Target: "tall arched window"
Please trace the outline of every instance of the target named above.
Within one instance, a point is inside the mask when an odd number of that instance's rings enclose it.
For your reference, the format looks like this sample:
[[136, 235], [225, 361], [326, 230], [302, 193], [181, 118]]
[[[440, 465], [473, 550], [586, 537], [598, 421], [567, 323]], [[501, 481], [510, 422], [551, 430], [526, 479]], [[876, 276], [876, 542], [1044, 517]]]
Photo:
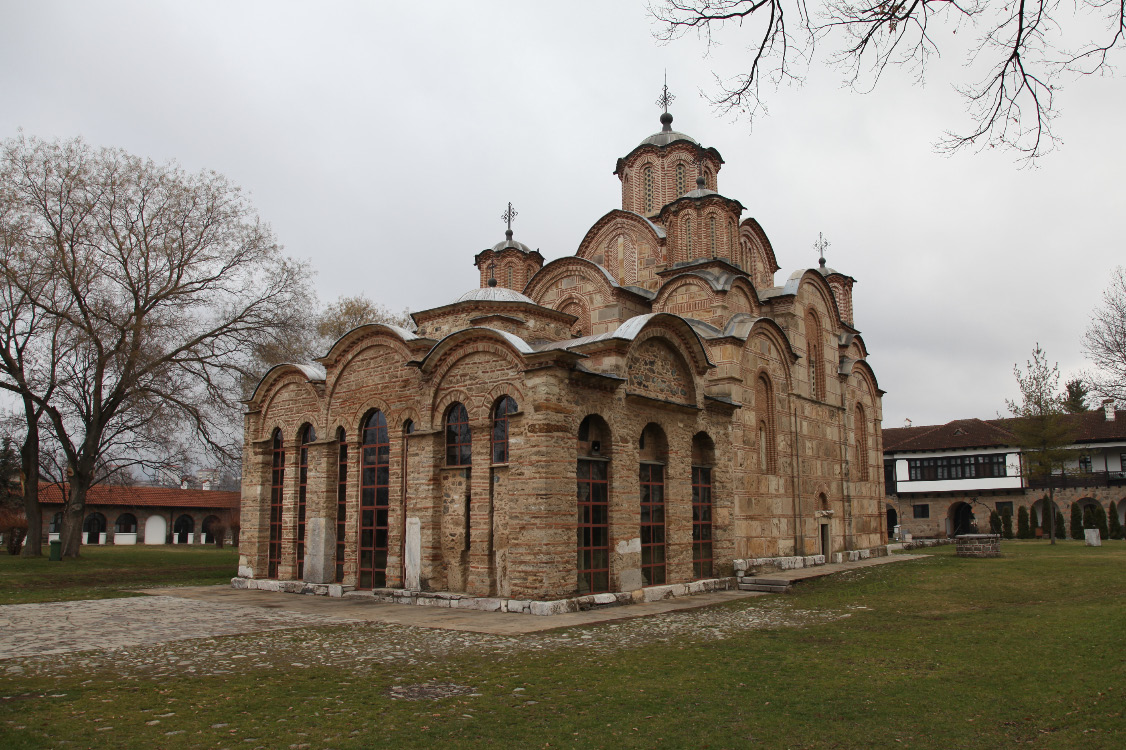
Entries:
[[275, 429], [272, 442], [271, 488], [270, 511], [270, 526], [268, 552], [268, 578], [278, 578], [281, 555], [282, 521], [285, 456], [284, 443], [280, 429]]
[[379, 410], [370, 415], [364, 424], [362, 437], [361, 492], [358, 555], [358, 573], [357, 586], [361, 589], [380, 588], [386, 586], [386, 575], [388, 544], [389, 484], [389, 453], [390, 445], [386, 419]]
[[86, 516], [83, 525], [83, 543], [96, 545], [102, 542], [101, 536], [106, 532], [107, 523], [104, 515], [98, 512], [92, 512]]
[[677, 198], [685, 194], [685, 181], [686, 175], [685, 164], [682, 162], [678, 162], [676, 166], [676, 184]]
[[308, 470], [308, 444], [316, 440], [315, 430], [312, 425], [305, 425], [301, 431], [299, 440], [300, 444], [298, 470], [299, 474], [297, 520], [297, 525], [295, 545], [295, 554], [297, 570], [296, 580], [303, 580], [303, 570], [305, 547], [307, 496]]
[[654, 181], [653, 170], [651, 166], [646, 166], [643, 171], [644, 198], [645, 212], [653, 212], [655, 203], [654, 186]]
[[344, 574], [345, 542], [346, 534], [347, 506], [348, 452], [345, 428], [341, 427], [337, 431], [336, 438], [338, 442], [337, 510], [336, 537], [335, 582], [342, 582]]
[[692, 259], [693, 249], [692, 222], [691, 216], [685, 218], [685, 235], [686, 259]]
[[492, 454], [492, 464], [506, 464], [509, 460], [509, 416], [518, 410], [517, 403], [508, 395], [499, 398], [494, 407], [492, 416], [493, 420], [491, 440]]
[[863, 404], [857, 403], [855, 408], [854, 421], [855, 447], [855, 459], [856, 467], [855, 476], [857, 481], [867, 481], [869, 477], [869, 461], [867, 431], [867, 420]]
[[740, 262], [739, 255], [739, 249], [736, 226], [734, 221], [729, 220], [728, 225], [728, 252], [730, 260], [738, 266]]
[[705, 186], [707, 189], [714, 190], [716, 189], [713, 174], [711, 170], [706, 167], [703, 172], [705, 180]]
[[578, 594], [604, 593], [610, 591], [609, 485], [608, 480], [611, 443], [609, 428], [599, 416], [593, 415], [584, 418], [579, 427], [577, 445], [577, 560]]
[[810, 383], [810, 398], [825, 400], [823, 355], [822, 348], [822, 331], [819, 320], [813, 311], [807, 311], [806, 318], [807, 355], [808, 374]]
[[714, 464], [714, 443], [706, 433], [699, 433], [693, 438], [692, 455], [692, 518], [693, 574], [696, 579], [709, 578], [714, 575], [713, 526], [712, 468]]
[[717, 256], [717, 246], [718, 242], [717, 221], [716, 215], [712, 214], [709, 218], [709, 228], [711, 252], [713, 258]]
[[777, 473], [777, 440], [775, 424], [773, 388], [769, 378], [764, 373], [756, 379], [755, 400], [755, 410], [758, 420], [760, 468], [764, 473], [773, 474]]
[[445, 432], [446, 466], [471, 466], [471, 435], [467, 411], [462, 403], [455, 403], [448, 408], [445, 418]]
[[651, 423], [643, 430], [639, 443], [640, 457], [639, 465], [641, 562], [642, 584], [646, 586], [665, 584], [667, 579], [666, 564], [667, 558], [665, 508], [665, 467], [668, 452], [665, 434], [658, 425]]

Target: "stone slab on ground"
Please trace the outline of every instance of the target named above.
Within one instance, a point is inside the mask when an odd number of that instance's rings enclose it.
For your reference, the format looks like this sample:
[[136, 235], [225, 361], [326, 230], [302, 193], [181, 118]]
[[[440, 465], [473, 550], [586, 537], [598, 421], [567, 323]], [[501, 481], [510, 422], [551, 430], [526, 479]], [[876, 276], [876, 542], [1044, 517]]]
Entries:
[[159, 595], [141, 597], [9, 605], [0, 606], [0, 659], [57, 654], [88, 650], [106, 650], [137, 645], [320, 625], [343, 624], [354, 621], [332, 613], [309, 614], [282, 608], [249, 608], [236, 603], [212, 602], [206, 606], [185, 597]]
[[923, 554], [896, 554], [890, 556], [858, 560], [854, 562], [830, 563], [813, 567], [788, 570], [773, 571], [766, 577], [790, 582], [826, 576], [841, 572], [869, 567], [925, 558], [930, 556]]

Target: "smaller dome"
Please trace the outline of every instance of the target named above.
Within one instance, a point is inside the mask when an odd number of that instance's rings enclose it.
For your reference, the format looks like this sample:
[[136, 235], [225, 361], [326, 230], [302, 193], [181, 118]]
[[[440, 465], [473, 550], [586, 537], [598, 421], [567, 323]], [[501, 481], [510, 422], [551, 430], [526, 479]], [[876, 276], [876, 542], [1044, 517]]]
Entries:
[[473, 289], [463, 294], [454, 301], [457, 303], [471, 301], [514, 302], [536, 304], [532, 299], [512, 289], [498, 286]]
[[687, 141], [694, 144], [699, 145], [697, 141], [688, 135], [676, 131], [668, 130], [664, 130], [648, 137], [641, 142], [641, 145], [654, 145], [660, 147], [666, 146], [676, 141]]
[[506, 231], [506, 240], [498, 243], [491, 248], [495, 252], [499, 252], [510, 248], [518, 250], [524, 253], [533, 253], [532, 249], [520, 242], [513, 239], [513, 234], [511, 229]]

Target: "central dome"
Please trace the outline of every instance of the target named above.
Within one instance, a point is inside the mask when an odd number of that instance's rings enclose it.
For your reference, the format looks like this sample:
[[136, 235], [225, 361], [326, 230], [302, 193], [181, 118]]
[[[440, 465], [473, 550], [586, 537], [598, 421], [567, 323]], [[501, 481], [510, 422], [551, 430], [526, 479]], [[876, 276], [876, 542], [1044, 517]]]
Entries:
[[687, 141], [694, 144], [699, 145], [697, 141], [691, 137], [683, 133], [671, 130], [671, 124], [673, 120], [673, 116], [666, 111], [660, 118], [662, 125], [662, 131], [654, 134], [643, 140], [640, 145], [654, 145], [660, 147], [666, 146], [676, 141]]
[[463, 294], [454, 301], [457, 303], [471, 301], [514, 302], [536, 304], [532, 299], [514, 290], [499, 286], [492, 286], [473, 289]]

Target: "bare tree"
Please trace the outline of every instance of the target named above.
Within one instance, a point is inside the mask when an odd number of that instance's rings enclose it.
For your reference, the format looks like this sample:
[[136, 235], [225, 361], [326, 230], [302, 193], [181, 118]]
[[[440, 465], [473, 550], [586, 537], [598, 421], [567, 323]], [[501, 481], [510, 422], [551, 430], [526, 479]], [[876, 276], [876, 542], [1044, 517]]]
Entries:
[[[112, 148], [97, 150], [80, 140], [48, 142], [21, 137], [3, 143], [3, 181], [19, 219], [18, 247], [43, 261], [44, 274], [56, 283], [55, 294], [40, 295], [17, 274], [6, 273], [4, 281], [33, 299], [37, 310], [60, 326], [66, 341], [74, 342], [57, 363], [58, 385], [52, 399], [32, 394], [52, 428], [65, 461], [69, 488], [62, 531], [63, 555], [77, 556], [87, 490], [107, 468], [147, 462], [146, 454], [168, 453], [168, 435], [190, 435], [195, 445], [210, 452], [234, 456], [240, 447], [239, 387], [253, 371], [256, 349], [285, 338], [287, 330], [310, 309], [306, 267], [283, 256], [271, 230], [258, 219], [245, 195], [221, 175], [207, 171], [191, 175], [175, 164], [158, 164]], [[118, 454], [107, 460], [112, 445]]]
[[1023, 372], [1018, 365], [1014, 365], [1014, 372], [1021, 394], [1020, 401], [1007, 400], [1006, 405], [1016, 419], [1010, 425], [1021, 451], [1022, 469], [1027, 477], [1048, 486], [1048, 508], [1052, 514], [1048, 524], [1051, 543], [1055, 544], [1055, 515], [1059, 512], [1054, 503], [1054, 474], [1061, 473], [1076, 453], [1068, 447], [1075, 441], [1075, 431], [1065, 406], [1066, 396], [1060, 394], [1058, 364], [1049, 366], [1045, 353], [1037, 342], [1032, 355]]
[[315, 327], [320, 350], [317, 355], [323, 355], [327, 349], [346, 333], [362, 325], [376, 323], [390, 324], [411, 330], [415, 327], [407, 309], [398, 314], [393, 313], [384, 305], [375, 302], [361, 294], [356, 296], [342, 296], [335, 302], [328, 305], [318, 314]]
[[1120, 403], [1126, 403], [1126, 267], [1116, 267], [1110, 286], [1104, 291], [1102, 304], [1094, 310], [1091, 321], [1084, 338], [1084, 351], [1097, 368], [1097, 372], [1089, 376], [1093, 391], [1105, 398], [1111, 398]]
[[957, 88], [965, 100], [972, 125], [958, 133], [948, 131], [939, 143], [940, 150], [951, 152], [970, 146], [998, 146], [1014, 150], [1029, 161], [1051, 149], [1057, 142], [1051, 126], [1057, 110], [1055, 98], [1063, 83], [1080, 75], [1110, 72], [1110, 56], [1126, 44], [1126, 0], [1079, 0], [1071, 7], [1054, 0], [1017, 0], [991, 3], [985, 0], [828, 0], [812, 6], [805, 0], [662, 0], [649, 7], [659, 24], [658, 37], [668, 41], [694, 31], [711, 46], [724, 27], [748, 28], [750, 61], [743, 72], [729, 79], [718, 76], [719, 93], [711, 99], [720, 111], [741, 113], [752, 118], [764, 110], [761, 84], [802, 78], [818, 44], [832, 45], [827, 62], [844, 70], [846, 81], [861, 92], [873, 89], [890, 65], [904, 67], [921, 81], [931, 56], [940, 53], [939, 39], [947, 33], [969, 32], [978, 36], [965, 54], [968, 82]]

